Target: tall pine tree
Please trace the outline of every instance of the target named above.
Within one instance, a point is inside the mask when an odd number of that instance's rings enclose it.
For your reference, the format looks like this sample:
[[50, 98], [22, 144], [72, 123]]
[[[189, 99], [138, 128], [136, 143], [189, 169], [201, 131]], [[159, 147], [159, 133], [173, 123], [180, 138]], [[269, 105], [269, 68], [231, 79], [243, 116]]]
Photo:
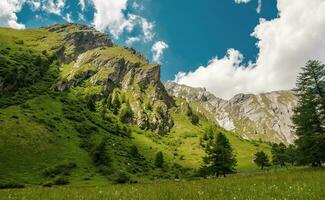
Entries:
[[218, 178], [221, 173], [226, 178], [226, 174], [230, 173], [235, 172], [235, 168], [237, 163], [234, 153], [229, 141], [226, 136], [222, 133], [219, 133], [215, 139], [211, 139], [209, 140], [207, 145], [206, 146], [206, 155], [203, 159], [204, 163], [203, 169], [202, 167], [201, 171], [204, 172], [204, 175], [216, 175]]
[[299, 74], [297, 82], [298, 96], [299, 98], [297, 107], [294, 111], [293, 121], [295, 125], [297, 135], [300, 138], [295, 141], [298, 148], [299, 162], [302, 164], [310, 164], [313, 166], [321, 166], [325, 161], [325, 65], [318, 61], [308, 61], [305, 67], [302, 68], [302, 73]]

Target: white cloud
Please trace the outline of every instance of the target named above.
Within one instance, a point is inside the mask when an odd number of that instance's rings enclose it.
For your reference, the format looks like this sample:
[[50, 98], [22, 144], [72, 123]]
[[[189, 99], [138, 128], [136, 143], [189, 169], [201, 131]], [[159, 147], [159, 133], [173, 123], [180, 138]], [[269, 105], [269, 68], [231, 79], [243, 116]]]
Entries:
[[166, 43], [162, 41], [157, 41], [159, 42], [154, 43], [154, 45], [153, 45], [151, 50], [153, 55], [153, 61], [160, 64], [163, 56], [164, 50], [168, 48], [169, 47]]
[[23, 3], [25, 3], [25, 0], [1, 0], [0, 3], [0, 26], [9, 27], [19, 29], [24, 29], [25, 27], [25, 25], [17, 22], [17, 17], [16, 13], [20, 11]]
[[134, 1], [132, 5], [132, 7], [133, 9], [141, 11], [145, 9], [144, 8], [143, 5], [141, 5], [135, 1]]
[[261, 13], [262, 5], [262, 0], [258, 0], [258, 8], [257, 6], [256, 11], [259, 15]]
[[235, 0], [235, 3], [239, 4], [244, 3], [248, 3], [252, 0]]
[[79, 21], [84, 21], [85, 22], [86, 21], [84, 15], [82, 13], [78, 13], [78, 17]]
[[[257, 5], [256, 11], [259, 15], [260, 14], [262, 7], [262, 0], [257, 0], [258, 7]], [[241, 4], [246, 4], [252, 1], [253, 0], [233, 0], [236, 2], [234, 3]]]
[[84, 0], [80, 0], [79, 3], [80, 6], [82, 11], [84, 11], [86, 6], [86, 1]]
[[127, 8], [127, 0], [93, 0], [94, 2], [95, 7], [96, 11], [94, 16], [94, 20], [93, 25], [94, 23], [95, 28], [101, 31], [108, 31], [114, 36], [112, 37], [118, 38], [121, 33], [125, 30], [131, 31], [133, 29], [134, 25], [134, 19], [131, 17], [127, 17], [124, 13]]
[[28, 0], [27, 2], [30, 6], [30, 8], [34, 11], [39, 10], [41, 6], [41, 4], [40, 0]]
[[42, 9], [49, 13], [54, 14], [61, 16], [62, 16], [62, 12], [65, 5], [65, 0], [48, 0], [47, 2], [42, 5]]
[[146, 42], [152, 41], [152, 40], [155, 35], [154, 30], [153, 32], [154, 25], [153, 23], [148, 21], [147, 19], [143, 18], [141, 18], [141, 25], [143, 33], [143, 38], [145, 43]]
[[175, 80], [176, 82], [196, 87], [205, 87], [219, 97], [229, 98], [238, 93], [255, 93], [286, 89], [291, 89], [295, 87], [296, 78], [301, 68], [310, 59], [316, 59], [325, 62], [325, 11], [325, 0], [319, 0], [308, 1], [302, 0], [296, 0], [293, 2], [285, 0], [278, 0], [277, 5], [279, 12], [279, 17], [270, 21], [262, 20], [256, 27], [252, 35], [258, 39], [259, 54], [256, 63], [247, 65], [242, 64], [243, 57], [238, 51], [231, 49], [225, 57], [220, 59], [216, 58], [210, 61], [206, 67], [199, 67], [196, 71], [187, 73], [179, 73]]
[[128, 0], [93, 0], [96, 11], [93, 23], [96, 29], [102, 31], [109, 31], [116, 40], [124, 31], [131, 32], [134, 28], [136, 26], [140, 27], [142, 31], [142, 35], [136, 36], [144, 42], [148, 42], [152, 40], [155, 34], [153, 29], [154, 27], [154, 23], [149, 21], [145, 18], [131, 13], [127, 13]]
[[128, 37], [127, 41], [126, 39], [126, 43], [129, 47], [130, 46], [135, 43], [138, 42], [140, 42], [142, 40], [138, 37]]
[[73, 23], [72, 17], [71, 13], [67, 13], [65, 17], [63, 17], [64, 19], [65, 20], [69, 23]]

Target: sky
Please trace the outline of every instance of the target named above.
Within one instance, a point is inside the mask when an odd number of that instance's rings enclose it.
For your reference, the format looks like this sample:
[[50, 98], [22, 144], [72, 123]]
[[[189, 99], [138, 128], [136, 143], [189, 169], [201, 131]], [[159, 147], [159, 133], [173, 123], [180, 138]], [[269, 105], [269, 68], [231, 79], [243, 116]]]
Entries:
[[203, 87], [217, 96], [227, 99], [239, 93], [258, 93], [279, 90], [291, 89], [295, 87], [296, 78], [302, 66], [310, 59], [315, 59], [325, 62], [325, 0], [216, 0], [116, 0], [0, 0], [0, 26], [4, 26], [19, 29], [42, 27], [57, 23], [65, 23], [69, 22], [85, 24], [94, 27], [99, 31], [107, 33], [117, 44], [132, 47], [143, 53], [150, 61], [161, 65], [161, 80], [166, 81], [173, 81], [194, 87]]

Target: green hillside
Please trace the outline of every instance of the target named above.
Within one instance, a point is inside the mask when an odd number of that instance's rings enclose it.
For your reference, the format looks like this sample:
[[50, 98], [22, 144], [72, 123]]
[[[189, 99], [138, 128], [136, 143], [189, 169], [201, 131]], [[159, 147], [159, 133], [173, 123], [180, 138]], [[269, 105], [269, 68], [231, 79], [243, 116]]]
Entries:
[[[98, 184], [115, 181], [124, 174], [134, 181], [143, 181], [160, 178], [186, 177], [193, 174], [201, 165], [204, 152], [200, 142], [207, 127], [215, 126], [215, 133], [222, 131], [226, 134], [235, 150], [238, 160], [238, 172], [257, 169], [252, 161], [255, 152], [262, 149], [268, 153], [270, 147], [266, 144], [242, 140], [233, 134], [217, 127], [207, 119], [199, 115], [199, 123], [194, 125], [183, 106], [187, 103], [181, 99], [174, 99], [168, 95], [160, 81], [160, 69], [158, 65], [150, 64], [143, 56], [132, 49], [112, 45], [110, 39], [92, 29], [79, 25], [70, 24], [32, 30], [17, 30], [0, 28], [0, 177], [0, 184], [11, 183], [29, 185], [76, 184], [74, 185]], [[155, 154], [159, 151], [163, 152], [166, 162], [164, 169], [157, 169], [154, 165]], [[92, 45], [84, 44], [91, 39]]]

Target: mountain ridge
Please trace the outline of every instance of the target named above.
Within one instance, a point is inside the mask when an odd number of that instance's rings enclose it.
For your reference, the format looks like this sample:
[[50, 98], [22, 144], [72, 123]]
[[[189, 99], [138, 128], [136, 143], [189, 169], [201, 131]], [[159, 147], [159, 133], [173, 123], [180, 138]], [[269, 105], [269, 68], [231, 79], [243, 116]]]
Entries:
[[276, 142], [293, 143], [296, 138], [291, 119], [294, 107], [297, 105], [297, 100], [296, 93], [292, 90], [287, 90], [268, 92], [255, 95], [253, 94], [238, 94], [228, 100], [217, 97], [203, 88], [194, 88], [187, 86], [177, 84], [173, 82], [168, 82], [165, 85], [170, 95], [183, 98], [190, 102], [201, 103], [204, 109], [211, 115], [214, 115], [212, 121], [214, 121], [222, 127], [230, 131], [235, 131], [245, 139], [250, 139]]

